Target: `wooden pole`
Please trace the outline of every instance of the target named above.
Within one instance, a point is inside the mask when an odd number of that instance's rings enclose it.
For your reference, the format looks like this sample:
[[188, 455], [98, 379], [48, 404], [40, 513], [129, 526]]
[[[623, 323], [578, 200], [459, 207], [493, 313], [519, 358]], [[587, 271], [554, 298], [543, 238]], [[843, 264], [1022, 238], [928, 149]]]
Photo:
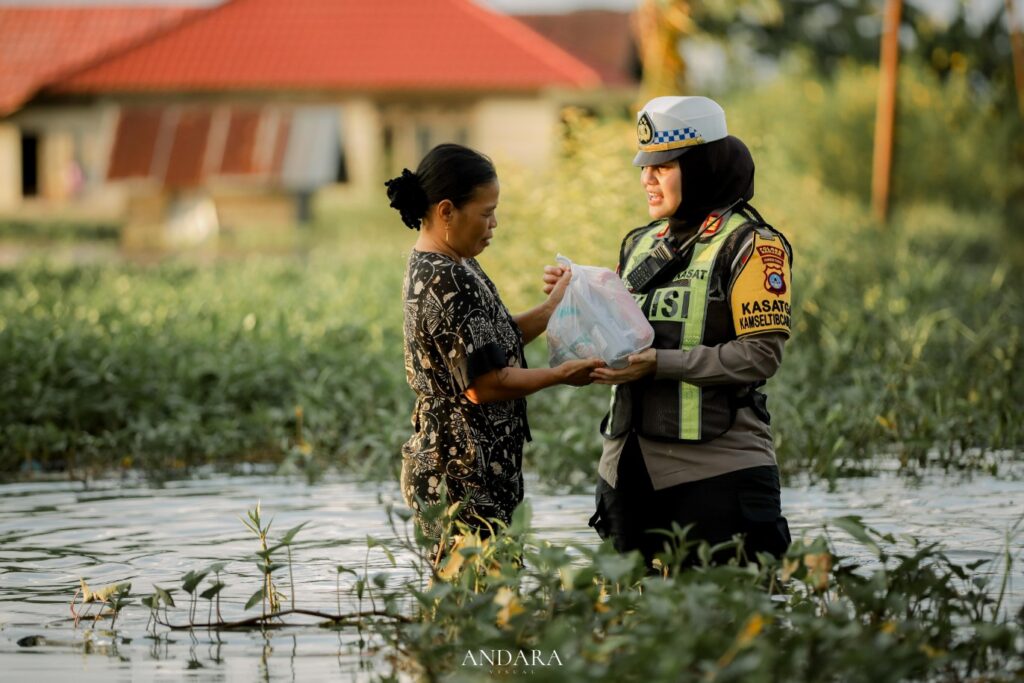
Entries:
[[896, 100], [899, 51], [898, 41], [902, 0], [886, 0], [881, 48], [879, 89], [877, 105], [873, 157], [872, 190], [872, 206], [875, 217], [880, 223], [885, 223], [888, 217]]
[[686, 91], [686, 65], [679, 49], [679, 41], [695, 32], [695, 26], [690, 16], [689, 0], [641, 0], [634, 16], [643, 66], [643, 78], [640, 105], [656, 96], [681, 94]]
[[1024, 40], [1017, 24], [1012, 0], [1005, 0], [1007, 22], [1011, 40], [1012, 52], [1012, 58], [1015, 76], [1015, 84], [1020, 114], [1024, 119]]

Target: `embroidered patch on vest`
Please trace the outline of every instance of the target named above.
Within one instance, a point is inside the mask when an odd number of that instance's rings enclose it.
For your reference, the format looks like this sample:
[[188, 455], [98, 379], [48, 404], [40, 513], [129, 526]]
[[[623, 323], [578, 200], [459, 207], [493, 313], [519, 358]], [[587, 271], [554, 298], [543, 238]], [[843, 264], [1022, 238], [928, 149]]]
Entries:
[[720, 215], [713, 213], [707, 216], [701, 227], [701, 238], [707, 238], [716, 234], [722, 226], [723, 222]]
[[764, 283], [765, 289], [776, 296], [780, 296], [786, 293], [787, 289], [785, 278], [786, 254], [785, 250], [781, 247], [769, 245], [757, 245], [756, 250], [764, 267]]
[[777, 240], [768, 241], [755, 234], [753, 246], [748, 260], [742, 266], [731, 291], [731, 303], [734, 326], [737, 336], [770, 331], [789, 332], [791, 327], [791, 307], [790, 270], [788, 254]]

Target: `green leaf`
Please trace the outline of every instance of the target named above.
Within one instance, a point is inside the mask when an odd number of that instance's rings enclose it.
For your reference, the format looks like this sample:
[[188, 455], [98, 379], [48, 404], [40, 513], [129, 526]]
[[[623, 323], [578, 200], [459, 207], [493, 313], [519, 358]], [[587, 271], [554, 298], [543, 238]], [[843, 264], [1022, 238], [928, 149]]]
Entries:
[[297, 533], [305, 526], [310, 522], [306, 521], [288, 530], [285, 534], [280, 541], [281, 545], [289, 545], [292, 541]]
[[532, 518], [532, 507], [530, 501], [524, 499], [514, 510], [508, 530], [509, 536], [516, 536], [528, 533], [530, 529]]
[[199, 595], [201, 598], [209, 600], [216, 596], [225, 586], [226, 584], [218, 581], [213, 584]]
[[343, 565], [337, 565], [336, 569], [338, 574], [345, 573], [349, 573], [358, 576], [358, 574], [355, 570], [348, 568]]
[[845, 531], [864, 546], [871, 550], [876, 557], [881, 557], [881, 549], [875, 541], [870, 536], [868, 532], [868, 527], [864, 525], [859, 516], [845, 516], [831, 520], [832, 524]]
[[228, 563], [223, 561], [211, 564], [207, 570], [208, 573], [218, 573], [224, 570]]
[[196, 588], [207, 575], [207, 572], [201, 572], [189, 571], [183, 578], [182, 589], [189, 594], [193, 594]]
[[[257, 526], [249, 521], [241, 518], [239, 518], [243, 523], [247, 529], [258, 535], [259, 531]], [[250, 518], [251, 520], [251, 513]]]
[[617, 583], [634, 569], [636, 562], [637, 556], [634, 552], [626, 555], [603, 555], [598, 557], [596, 562], [597, 568], [603, 576], [613, 583]]
[[255, 551], [254, 554], [259, 557], [265, 560], [269, 559], [275, 552], [287, 544], [281, 544], [275, 545], [270, 547], [265, 550]]
[[249, 598], [244, 608], [246, 610], [250, 609], [255, 605], [259, 603], [264, 599], [265, 595], [265, 588], [261, 588]]
[[168, 607], [176, 607], [172, 596], [173, 590], [164, 589], [158, 586], [153, 585], [157, 597]]

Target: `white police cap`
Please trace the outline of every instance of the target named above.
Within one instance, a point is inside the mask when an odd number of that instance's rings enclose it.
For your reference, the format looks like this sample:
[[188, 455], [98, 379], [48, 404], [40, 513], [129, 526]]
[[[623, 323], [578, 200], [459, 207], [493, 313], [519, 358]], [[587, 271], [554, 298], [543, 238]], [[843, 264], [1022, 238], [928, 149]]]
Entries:
[[638, 114], [637, 130], [638, 152], [633, 161], [634, 166], [645, 166], [662, 164], [677, 158], [694, 146], [725, 138], [728, 134], [724, 110], [713, 100], [700, 96], [665, 96], [655, 98], [648, 102]]

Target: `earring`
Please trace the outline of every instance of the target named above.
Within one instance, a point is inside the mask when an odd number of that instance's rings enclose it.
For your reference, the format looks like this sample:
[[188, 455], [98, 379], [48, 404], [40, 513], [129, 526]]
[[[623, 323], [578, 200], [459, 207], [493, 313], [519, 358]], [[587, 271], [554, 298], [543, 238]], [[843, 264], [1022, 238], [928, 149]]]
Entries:
[[449, 236], [450, 224], [446, 224], [446, 232], [445, 241], [447, 245], [449, 242]]

